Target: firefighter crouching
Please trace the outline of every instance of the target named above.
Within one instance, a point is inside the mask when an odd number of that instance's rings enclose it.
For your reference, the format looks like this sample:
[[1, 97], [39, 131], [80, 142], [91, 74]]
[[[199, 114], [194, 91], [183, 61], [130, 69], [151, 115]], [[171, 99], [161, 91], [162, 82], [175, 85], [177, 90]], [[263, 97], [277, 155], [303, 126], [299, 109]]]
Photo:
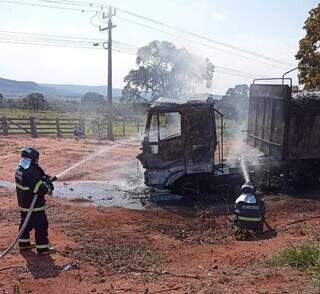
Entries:
[[[46, 209], [45, 202], [45, 194], [46, 194], [54, 189], [53, 185], [50, 180], [50, 177], [46, 175], [42, 169], [38, 164], [39, 158], [39, 153], [34, 147], [27, 147], [21, 150], [21, 159], [16, 169], [15, 179], [16, 183], [16, 187], [19, 209], [21, 213], [20, 229], [29, 210], [32, 201], [35, 194], [39, 195], [38, 196], [30, 218], [26, 227], [19, 241], [19, 246], [21, 250], [34, 248], [35, 246], [38, 254], [50, 254], [55, 252], [55, 249], [49, 245], [48, 234], [48, 222], [45, 210]], [[34, 228], [35, 232], [35, 237], [36, 245], [32, 244], [30, 240], [30, 233]]]
[[232, 222], [236, 239], [242, 240], [246, 239], [248, 232], [261, 233], [263, 232], [263, 226], [265, 222], [265, 204], [263, 200], [257, 194], [255, 187], [249, 182], [243, 185], [241, 189], [241, 195], [236, 199], [234, 209], [234, 216]]

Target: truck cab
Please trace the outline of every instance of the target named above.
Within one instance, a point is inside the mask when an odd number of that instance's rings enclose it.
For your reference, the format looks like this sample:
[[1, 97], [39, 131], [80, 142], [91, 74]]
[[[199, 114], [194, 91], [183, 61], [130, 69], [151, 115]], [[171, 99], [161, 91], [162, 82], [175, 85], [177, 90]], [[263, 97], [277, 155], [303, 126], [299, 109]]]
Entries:
[[[189, 181], [195, 175], [213, 174], [216, 169], [223, 167], [222, 138], [222, 133], [223, 117], [214, 107], [213, 99], [209, 98], [205, 101], [193, 101], [181, 103], [172, 103], [168, 102], [156, 103], [152, 105], [148, 114], [144, 137], [142, 143], [142, 152], [137, 157], [141, 162], [145, 170], [145, 184], [152, 187], [161, 188], [171, 188], [182, 179], [188, 177]], [[217, 140], [216, 123], [216, 117], [217, 113], [220, 117], [221, 124], [221, 139]]]

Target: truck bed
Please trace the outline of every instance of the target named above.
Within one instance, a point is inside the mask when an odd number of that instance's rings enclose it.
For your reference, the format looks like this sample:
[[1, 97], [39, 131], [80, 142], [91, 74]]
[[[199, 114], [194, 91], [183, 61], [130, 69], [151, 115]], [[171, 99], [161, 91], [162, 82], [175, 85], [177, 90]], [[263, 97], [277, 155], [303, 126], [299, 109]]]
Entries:
[[250, 88], [248, 124], [248, 132], [247, 141], [248, 145], [261, 151], [265, 155], [280, 160], [320, 159], [320, 97], [316, 94], [301, 94], [293, 98], [291, 88], [287, 85], [253, 84]]

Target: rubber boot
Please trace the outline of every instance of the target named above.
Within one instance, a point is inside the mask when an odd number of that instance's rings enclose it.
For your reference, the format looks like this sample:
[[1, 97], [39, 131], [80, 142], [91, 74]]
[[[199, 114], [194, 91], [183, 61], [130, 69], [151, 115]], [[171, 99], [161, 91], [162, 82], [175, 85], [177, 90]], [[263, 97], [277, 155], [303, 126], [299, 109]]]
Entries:
[[42, 249], [37, 249], [37, 254], [40, 255], [47, 255], [52, 254], [56, 252], [56, 248], [55, 250], [54, 246], [49, 246], [48, 248]]

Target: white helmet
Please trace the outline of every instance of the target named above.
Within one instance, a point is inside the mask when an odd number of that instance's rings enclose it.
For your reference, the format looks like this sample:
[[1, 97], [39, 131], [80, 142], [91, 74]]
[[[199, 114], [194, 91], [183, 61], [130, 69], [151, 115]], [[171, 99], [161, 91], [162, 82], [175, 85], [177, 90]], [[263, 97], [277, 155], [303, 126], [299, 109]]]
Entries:
[[257, 191], [256, 190], [254, 186], [251, 182], [246, 182], [248, 183], [243, 184], [241, 188], [241, 193], [249, 193], [253, 194]]

